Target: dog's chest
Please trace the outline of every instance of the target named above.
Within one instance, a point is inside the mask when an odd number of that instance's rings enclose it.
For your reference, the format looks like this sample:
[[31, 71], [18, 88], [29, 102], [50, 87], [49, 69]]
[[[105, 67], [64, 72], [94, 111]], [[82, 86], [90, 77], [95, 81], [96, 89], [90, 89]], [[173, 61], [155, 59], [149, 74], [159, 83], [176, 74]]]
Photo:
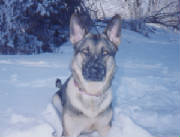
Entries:
[[104, 110], [111, 104], [112, 99], [112, 95], [110, 91], [109, 91], [104, 94], [100, 96], [91, 96], [84, 94], [80, 92], [79, 91], [77, 87], [72, 84], [74, 84], [72, 80], [70, 80], [68, 86], [67, 91], [67, 95], [69, 99], [69, 100], [73, 106], [74, 107], [81, 111], [86, 115], [90, 117], [95, 117]]
[[83, 94], [77, 94], [76, 98], [77, 96], [77, 98], [85, 108], [87, 108], [93, 111], [95, 111], [99, 110], [99, 109], [103, 103], [107, 96], [107, 94], [106, 94], [102, 96], [97, 97], [95, 96], [91, 96]]

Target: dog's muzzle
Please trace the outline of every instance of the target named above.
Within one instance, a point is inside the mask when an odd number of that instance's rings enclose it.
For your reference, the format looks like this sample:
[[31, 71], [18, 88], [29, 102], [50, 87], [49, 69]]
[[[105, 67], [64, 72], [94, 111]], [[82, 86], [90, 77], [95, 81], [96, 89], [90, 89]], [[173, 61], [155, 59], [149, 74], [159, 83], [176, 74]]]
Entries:
[[93, 59], [89, 59], [89, 61], [88, 61], [83, 65], [82, 70], [83, 75], [84, 79], [91, 81], [103, 81], [106, 74], [106, 68], [102, 61], [103, 60]]

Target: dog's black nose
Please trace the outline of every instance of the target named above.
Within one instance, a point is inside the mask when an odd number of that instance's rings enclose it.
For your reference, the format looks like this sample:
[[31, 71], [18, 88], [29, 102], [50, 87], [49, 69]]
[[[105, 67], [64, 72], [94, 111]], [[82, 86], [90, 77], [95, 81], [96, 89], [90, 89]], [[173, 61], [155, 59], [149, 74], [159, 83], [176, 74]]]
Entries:
[[94, 60], [96, 61], [91, 60], [87, 62], [86, 62], [82, 69], [83, 76], [86, 80], [93, 81], [103, 81], [106, 74], [106, 70], [105, 65], [103, 65], [102, 61], [100, 61]]

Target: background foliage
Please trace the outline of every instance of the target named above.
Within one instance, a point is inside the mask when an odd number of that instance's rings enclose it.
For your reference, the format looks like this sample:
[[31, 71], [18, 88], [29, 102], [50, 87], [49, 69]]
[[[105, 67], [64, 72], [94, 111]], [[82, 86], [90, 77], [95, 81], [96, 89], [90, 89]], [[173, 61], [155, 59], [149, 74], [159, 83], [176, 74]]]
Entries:
[[[163, 1], [157, 0], [113, 0], [111, 1], [103, 0], [40, 0], [0, 0], [0, 54], [36, 54], [44, 52], [58, 52], [61, 45], [68, 40], [68, 29], [70, 17], [72, 13], [77, 12], [84, 16], [86, 20], [91, 26], [94, 20], [96, 27], [98, 22], [102, 22], [106, 23], [110, 17], [117, 13], [121, 15], [124, 20], [124, 24], [123, 26], [130, 29], [141, 33], [147, 35], [150, 30], [146, 27], [145, 23], [156, 23], [179, 30], [179, 0], [171, 1], [166, 0], [162, 2]], [[90, 19], [92, 17], [93, 21]]]

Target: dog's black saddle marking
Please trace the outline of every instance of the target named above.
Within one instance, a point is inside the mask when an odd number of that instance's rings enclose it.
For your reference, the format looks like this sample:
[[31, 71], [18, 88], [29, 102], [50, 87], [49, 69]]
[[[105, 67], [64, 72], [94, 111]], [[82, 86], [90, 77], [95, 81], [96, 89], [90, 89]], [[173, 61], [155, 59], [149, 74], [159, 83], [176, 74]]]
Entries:
[[[62, 86], [61, 84], [61, 88], [55, 93], [60, 97], [62, 104], [63, 108], [65, 105], [69, 106], [64, 108], [69, 108], [67, 109], [77, 115], [82, 115], [83, 113], [76, 108], [68, 101], [66, 93], [67, 85], [71, 77], [70, 76]], [[56, 81], [56, 85], [58, 81], [59, 82], [62, 80], [58, 79]], [[58, 86], [57, 86], [58, 88], [60, 87]]]
[[70, 79], [70, 76], [63, 85], [62, 84], [60, 89], [58, 84], [57, 83], [61, 80], [59, 79], [56, 80], [56, 84], [59, 89], [56, 93], [57, 93], [57, 96], [58, 94], [60, 98], [62, 103], [62, 106], [64, 106], [66, 102], [66, 91], [67, 85]]

